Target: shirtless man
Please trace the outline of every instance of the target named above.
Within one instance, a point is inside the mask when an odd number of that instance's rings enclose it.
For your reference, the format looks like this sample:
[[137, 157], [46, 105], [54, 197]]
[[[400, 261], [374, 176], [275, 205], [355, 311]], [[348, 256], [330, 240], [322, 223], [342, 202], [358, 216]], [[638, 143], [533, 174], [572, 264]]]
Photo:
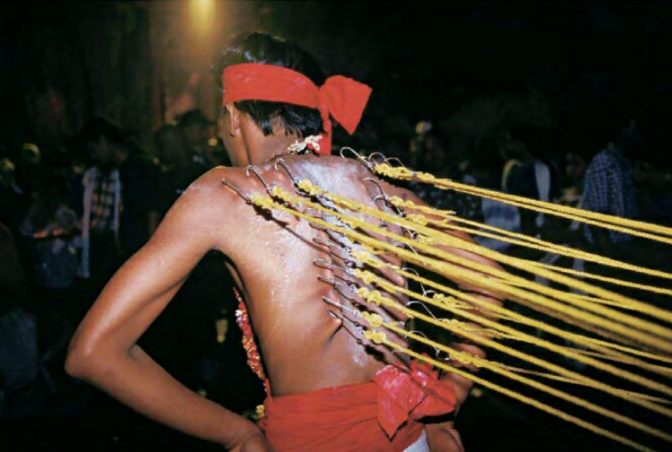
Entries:
[[[344, 265], [343, 242], [306, 222], [280, 215], [270, 218], [245, 201], [247, 194], [265, 192], [263, 182], [294, 191], [290, 174], [316, 182], [324, 189], [375, 206], [376, 187], [364, 180], [373, 176], [359, 161], [324, 155], [283, 155], [295, 140], [324, 132], [324, 111], [300, 106], [256, 101], [226, 102], [220, 120], [220, 131], [234, 168], [217, 167], [196, 180], [173, 206], [149, 242], [118, 271], [100, 295], [74, 335], [65, 367], [71, 375], [87, 380], [138, 411], [183, 432], [221, 444], [229, 450], [251, 452], [281, 450], [298, 435], [305, 435], [314, 427], [272, 428], [273, 416], [269, 416], [267, 437], [255, 424], [198, 395], [179, 384], [135, 343], [163, 310], [204, 254], [212, 249], [222, 252], [229, 260], [229, 268], [244, 299], [262, 354], [270, 391], [266, 412], [279, 409], [285, 399], [290, 410], [314, 405], [305, 402], [336, 392], [343, 398], [351, 390], [367, 389], [388, 363], [401, 361], [393, 353], [370, 353], [337, 306], [355, 306], [335, 280], [348, 277], [337, 269]], [[461, 441], [450, 420], [424, 426], [411, 418], [387, 437], [377, 426], [375, 411], [368, 422], [372, 444], [361, 444], [361, 437], [351, 439], [354, 446], [338, 450], [397, 451], [410, 450], [440, 452], [462, 450]], [[310, 78], [318, 87], [325, 82], [314, 60], [294, 46], [260, 33], [238, 38], [223, 55], [223, 68], [249, 63], [287, 67]], [[447, 387], [455, 394], [452, 407], [460, 407], [472, 384], [465, 379], [446, 374]], [[389, 194], [403, 195], [419, 203], [416, 197], [381, 181], [377, 183]], [[316, 440], [294, 450], [312, 451], [335, 450]], [[351, 431], [348, 425], [330, 431], [334, 445]], [[365, 402], [356, 398], [346, 406], [338, 421], [349, 418], [349, 408]], [[460, 344], [455, 347], [484, 356], [482, 351], [471, 344]], [[310, 423], [320, 418], [318, 414], [303, 413]], [[471, 259], [487, 262], [484, 258], [460, 252]], [[276, 166], [278, 156], [282, 155], [283, 171]], [[385, 312], [387, 318], [402, 318], [393, 312]], [[365, 403], [377, 405], [375, 396]], [[291, 399], [307, 393], [308, 398]]]

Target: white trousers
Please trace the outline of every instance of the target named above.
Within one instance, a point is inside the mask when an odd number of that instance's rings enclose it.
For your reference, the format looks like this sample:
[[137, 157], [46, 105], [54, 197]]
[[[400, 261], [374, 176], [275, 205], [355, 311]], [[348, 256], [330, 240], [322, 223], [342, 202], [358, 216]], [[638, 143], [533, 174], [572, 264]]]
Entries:
[[427, 440], [427, 435], [423, 429], [422, 435], [416, 441], [402, 452], [430, 452]]

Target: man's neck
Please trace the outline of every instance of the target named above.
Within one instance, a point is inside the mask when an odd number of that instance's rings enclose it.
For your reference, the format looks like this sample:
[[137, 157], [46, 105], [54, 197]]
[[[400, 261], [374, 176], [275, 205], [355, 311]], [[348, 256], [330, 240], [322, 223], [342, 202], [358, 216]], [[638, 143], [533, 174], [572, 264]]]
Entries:
[[290, 153], [287, 148], [298, 139], [296, 135], [287, 135], [283, 134], [272, 135], [260, 142], [260, 148], [256, 155], [262, 156], [262, 161], [265, 162], [272, 160], [274, 157]]

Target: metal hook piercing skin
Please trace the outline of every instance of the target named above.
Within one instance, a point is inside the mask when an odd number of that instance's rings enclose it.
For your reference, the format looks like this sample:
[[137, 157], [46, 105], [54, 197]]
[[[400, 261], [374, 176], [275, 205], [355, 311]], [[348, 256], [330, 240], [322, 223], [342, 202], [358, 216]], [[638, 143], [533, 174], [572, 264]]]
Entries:
[[[416, 275], [419, 279], [420, 275], [419, 272], [416, 270], [412, 268], [408, 267], [402, 267], [401, 270], [402, 271]], [[436, 291], [432, 290], [427, 291], [425, 288], [424, 284], [420, 282], [418, 282], [423, 292], [423, 296], [427, 296], [427, 294], [431, 292], [436, 293]]]
[[268, 184], [266, 181], [255, 166], [249, 165], [246, 169], [246, 174], [249, 178], [249, 173], [250, 171], [255, 174], [255, 175], [261, 182], [265, 188], [268, 194], [271, 194], [272, 189], [276, 186], [274, 185]]
[[398, 162], [400, 166], [406, 169], [407, 169], [407, 167], [399, 158], [395, 157], [390, 157], [392, 158], [386, 158], [386, 163], [390, 164], [390, 162], [394, 161]]
[[383, 161], [385, 161], [387, 160], [386, 156], [382, 153], [378, 151], [376, 151], [369, 155], [367, 159], [370, 163], [375, 157], [379, 156], [382, 157]]
[[[337, 302], [337, 301], [330, 299], [329, 297], [323, 296], [322, 299], [327, 304], [337, 307], [343, 311], [350, 312], [357, 317], [361, 317], [362, 313], [358, 310], [354, 308], [349, 307]], [[344, 317], [353, 324], [357, 323], [353, 321]]]
[[[405, 216], [405, 212], [399, 207], [393, 204], [390, 200], [390, 198], [380, 185], [380, 184], [376, 179], [372, 178], [365, 178], [362, 182], [371, 182], [375, 184], [378, 188], [380, 190], [381, 194], [374, 197], [373, 200], [375, 202], [381, 198], [385, 201], [387, 206], [393, 209], [396, 214], [403, 217]], [[400, 226], [414, 239], [417, 234], [404, 226]]]
[[[342, 314], [332, 310], [328, 309], [327, 311], [334, 317], [340, 320], [347, 331], [347, 327], [345, 326], [346, 322], [354, 327], [357, 334], [356, 337], [359, 343], [363, 343], [365, 341], [369, 343], [371, 342], [367, 339], [362, 339], [362, 336], [364, 336], [364, 330], [362, 326], [356, 322], [348, 318]], [[403, 360], [404, 354], [398, 350], [392, 349], [388, 351], [393, 355], [394, 355]], [[339, 305], [331, 300], [325, 300], [326, 303], [333, 302], [337, 306]], [[361, 318], [361, 312], [357, 311], [357, 316]], [[351, 334], [350, 330], [348, 330]]]
[[278, 169], [278, 165], [280, 165], [284, 170], [296, 188], [300, 187], [299, 186], [299, 180], [295, 177], [294, 176], [289, 169], [286, 163], [283, 158], [278, 158], [274, 163], [274, 170], [279, 173]]
[[[339, 317], [341, 320], [343, 326], [348, 332], [354, 336], [359, 344], [364, 344], [364, 342], [370, 342], [365, 337], [364, 329], [361, 325], [345, 316], [341, 315]], [[355, 331], [354, 333], [345, 325], [350, 323], [351, 329], [353, 326]]]
[[373, 152], [368, 158], [370, 162], [374, 157], [375, 156], [381, 156], [383, 160], [383, 163], [385, 163], [391, 166], [391, 162], [394, 161], [398, 162], [399, 165], [404, 168], [408, 168], [406, 166], [399, 158], [395, 157], [389, 157], [389, 158], [382, 153], [380, 152]]
[[422, 306], [427, 312], [431, 316], [435, 319], [434, 320], [440, 321], [433, 313], [423, 302], [416, 300], [412, 300], [405, 304], [408, 308], [414, 304], [418, 304]]
[[[363, 344], [365, 339], [363, 340], [364, 332], [363, 328], [355, 322], [345, 316], [341, 313], [335, 311], [331, 309], [327, 309], [327, 312], [335, 318], [340, 320], [341, 324], [345, 330], [355, 338], [358, 344]], [[353, 325], [355, 330], [354, 334], [346, 325], [346, 322]]]
[[351, 268], [342, 266], [335, 264], [331, 261], [328, 261], [320, 258], [316, 258], [312, 260], [316, 266], [333, 271], [338, 269], [344, 273], [354, 277], [354, 272]]
[[380, 194], [373, 197], [372, 199], [374, 203], [381, 199], [384, 201], [386, 206], [395, 208], [397, 214], [400, 214], [396, 206], [392, 205], [389, 199], [389, 197], [385, 192], [380, 185], [378, 181], [373, 178], [364, 178], [361, 182], [372, 182], [380, 190]]
[[[346, 287], [355, 294], [357, 294], [358, 289], [365, 286], [373, 286], [365, 284], [359, 279], [353, 281], [337, 276], [339, 279], [343, 280], [343, 282], [332, 280], [333, 282], [332, 286], [344, 297], [358, 304], [366, 307], [370, 310], [369, 302], [360, 298], [361, 301], [352, 298], [342, 291], [341, 287]], [[349, 269], [343, 269], [348, 275], [354, 276], [354, 272]], [[406, 322], [404, 321], [399, 321], [397, 322], [400, 326], [404, 326]], [[325, 277], [323, 282], [330, 283]], [[317, 277], [320, 279], [320, 276]]]
[[383, 195], [385, 200], [390, 199], [382, 188], [380, 184], [376, 179], [371, 177], [367, 177], [367, 178], [362, 179], [362, 182], [371, 182], [375, 185], [377, 186], [381, 193], [381, 195]]
[[[326, 234], [331, 237], [332, 236], [337, 236], [346, 239], [346, 235], [329, 229], [323, 226], [310, 223], [310, 226], [315, 229]], [[348, 250], [351, 248], [346, 245], [335, 241], [331, 243], [345, 249]], [[317, 243], [324, 246], [330, 246], [326, 243], [321, 243], [322, 239], [316, 237], [312, 239]]]
[[[336, 281], [336, 279], [324, 277], [318, 274], [317, 279], [320, 281], [330, 285], [342, 295], [345, 296], [343, 287], [346, 287], [356, 292], [357, 284], [351, 281], [346, 280], [345, 278], [337, 277], [345, 282]], [[340, 270], [349, 275], [354, 276], [350, 269], [339, 266], [333, 263], [333, 261], [328, 261], [317, 258], [312, 261], [315, 265], [321, 268], [325, 268], [333, 272], [335, 269]]]
[[[405, 214], [403, 210], [391, 203], [389, 195], [384, 191], [379, 182], [375, 179], [370, 177], [362, 179], [363, 182], [372, 182], [378, 188], [381, 193], [373, 198], [374, 203], [381, 198], [384, 200], [387, 206], [393, 209], [396, 214], [403, 217]], [[407, 232], [413, 239], [417, 234], [404, 226], [400, 227]]]
[[409, 248], [415, 255], [420, 256], [420, 252], [419, 254], [416, 249], [411, 245], [406, 243], [398, 242], [396, 242], [392, 245], [395, 247], [399, 247], [399, 245], [405, 246]]
[[339, 152], [339, 154], [342, 158], [346, 158], [344, 154], [345, 151], [349, 151], [358, 159], [364, 161], [366, 161], [365, 157], [364, 159], [358, 152], [356, 152], [353, 148], [345, 146], [347, 147], [342, 147]]
[[319, 258], [315, 258], [314, 260], [313, 258], [313, 263], [317, 266], [321, 268], [324, 268], [332, 271], [336, 268], [337, 270], [337, 268], [333, 263], [333, 262], [323, 259]]
[[370, 177], [362, 179], [362, 182], [370, 182], [374, 184], [380, 190], [380, 194], [374, 197], [373, 200], [375, 202], [379, 199], [383, 199], [388, 207], [392, 207], [396, 211], [397, 215], [403, 215], [403, 213], [398, 207], [393, 205], [390, 201], [390, 197], [383, 189], [377, 179]]
[[320, 245], [329, 247], [334, 246], [339, 247], [342, 249], [349, 250], [349, 248], [342, 244], [341, 243], [329, 240], [325, 240], [321, 238], [317, 237], [316, 237], [312, 240], [316, 243]]
[[[348, 238], [346, 234], [326, 228], [322, 229], [329, 237], [333, 242], [342, 248], [349, 250], [355, 245], [353, 241]], [[345, 226], [341, 226], [337, 224], [334, 225], [345, 229]]]
[[[353, 249], [362, 249], [362, 247], [356, 244], [352, 243], [350, 245], [339, 242], [328, 240], [326, 240], [316, 237], [312, 240], [319, 245], [329, 248], [329, 252], [337, 256], [347, 264], [353, 264], [344, 270], [351, 274], [355, 274], [351, 267], [362, 268], [364, 264], [353, 256]], [[347, 253], [347, 257], [338, 253], [338, 252]], [[373, 256], [376, 260], [380, 261], [379, 257]], [[335, 251], [331, 248], [336, 248], [336, 251]]]
[[389, 159], [381, 152], [376, 151], [378, 152], [374, 152], [367, 157], [366, 157], [368, 161], [372, 167], [379, 164], [384, 163], [389, 164]]
[[240, 196], [249, 204], [253, 203], [252, 202], [251, 198], [246, 194], [242, 192], [242, 190], [234, 184], [228, 181], [224, 178], [222, 178], [220, 182], [234, 191]]
[[[285, 172], [292, 182], [293, 185], [297, 190], [302, 191], [299, 185], [300, 181], [292, 174], [287, 165], [285, 161], [280, 157], [274, 161], [274, 171], [279, 174], [278, 165], [279, 165], [283, 168]], [[320, 210], [312, 209], [307, 209], [303, 212], [314, 217], [318, 217], [322, 218]]]
[[[417, 330], [412, 330], [407, 333], [408, 334], [412, 334], [420, 336], [429, 341], [430, 340], [428, 336], [421, 331]], [[437, 347], [430, 345], [429, 346], [434, 349], [435, 353], [435, 357], [438, 359], [442, 359], [439, 356], [442, 351], [437, 348]]]
[[330, 285], [336, 289], [338, 290], [337, 286], [342, 283], [337, 282], [335, 279], [331, 278], [327, 278], [320, 275], [316, 278], [320, 281]]
[[354, 276], [354, 272], [350, 268], [341, 266], [333, 263], [332, 261], [328, 261], [320, 258], [316, 258], [312, 260], [316, 266], [330, 270], [340, 270], [349, 275]]
[[[277, 169], [278, 164], [283, 168], [292, 182], [295, 187], [296, 188], [302, 191], [299, 186], [300, 182], [290, 171], [285, 162], [282, 158], [278, 158], [274, 163], [274, 170], [278, 173], [278, 167]], [[325, 200], [329, 201], [329, 198], [325, 195], [318, 194], [314, 196], [319, 200]], [[306, 179], [311, 183], [314, 183], [310, 179]], [[340, 210], [334, 208], [337, 212]], [[332, 207], [327, 206], [331, 209]], [[259, 178], [260, 176], [257, 174]]]
[[[367, 306], [367, 302], [365, 300], [359, 301], [353, 298], [344, 292], [343, 288], [346, 288], [356, 294], [359, 288], [366, 286], [358, 279], [354, 281], [338, 276], [336, 277], [344, 282], [337, 281], [333, 279], [317, 276], [318, 280], [329, 284], [333, 287], [344, 297], [354, 302], [363, 306]], [[340, 269], [345, 273], [356, 278], [353, 271], [348, 268], [341, 267], [332, 263], [329, 263], [323, 260], [319, 259], [328, 269], [332, 270], [335, 268]], [[433, 315], [425, 305], [425, 309], [433, 316]], [[405, 321], [400, 321], [399, 324], [404, 325]]]
[[344, 287], [356, 293], [357, 288], [358, 288], [356, 283], [347, 281], [343, 282], [337, 281], [334, 279], [326, 278], [318, 275], [318, 280], [326, 283], [332, 286], [336, 290], [338, 291], [340, 295], [356, 303], [361, 304], [363, 303], [350, 299], [352, 298], [345, 294]]
[[352, 249], [356, 246], [353, 242], [348, 243], [344, 243], [333, 240], [325, 240], [316, 236], [313, 241], [318, 244], [329, 248], [331, 253], [331, 248], [333, 247], [342, 251], [347, 252], [351, 257], [352, 253]]

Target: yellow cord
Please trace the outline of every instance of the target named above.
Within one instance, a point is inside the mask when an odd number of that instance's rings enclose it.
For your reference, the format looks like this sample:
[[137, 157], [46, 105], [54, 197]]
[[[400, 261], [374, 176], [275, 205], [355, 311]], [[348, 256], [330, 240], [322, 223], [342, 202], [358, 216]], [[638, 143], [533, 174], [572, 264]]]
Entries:
[[[408, 215], [406, 220], [328, 193], [303, 186], [303, 190], [314, 195], [325, 196], [350, 210], [364, 213], [422, 234], [416, 242], [357, 218], [292, 195], [277, 187], [271, 190], [272, 195], [286, 203], [299, 203], [340, 219], [347, 227], [335, 225], [276, 202], [266, 196], [252, 195], [252, 203], [264, 209], [278, 209], [347, 236], [375, 253], [392, 253], [407, 262], [412, 262], [455, 280], [466, 282], [533, 303], [544, 309], [551, 309], [596, 327], [642, 343], [659, 350], [672, 351], [672, 345], [666, 339], [672, 339], [672, 331], [659, 325], [610, 309], [608, 305], [631, 308], [672, 322], [672, 314], [660, 309], [560, 274], [565, 273], [586, 277], [597, 276], [504, 256], [442, 232], [425, 227], [432, 221]], [[480, 366], [658, 437], [672, 442], [671, 435], [599, 406], [520, 375], [525, 373], [555, 380], [592, 387], [665, 415], [672, 417], [672, 411], [659, 405], [670, 401], [656, 397], [615, 388], [495, 342], [491, 338], [512, 338], [526, 341], [672, 396], [672, 389], [653, 381], [594, 359], [590, 354], [606, 359], [625, 359], [631, 362], [646, 364], [620, 351], [667, 362], [667, 358], [599, 340], [569, 333], [533, 320], [462, 292], [456, 299], [438, 301], [399, 287], [369, 272], [356, 270], [354, 275], [369, 284], [374, 283], [385, 291], [402, 293], [483, 325], [476, 327], [457, 321], [439, 320], [411, 310], [377, 292], [362, 287], [358, 292], [365, 300], [399, 309], [411, 317], [431, 323], [482, 344], [548, 369], [552, 374], [513, 368], [450, 349], [435, 342], [407, 332], [392, 324], [380, 325], [411, 338], [442, 349], [458, 360]], [[639, 450], [650, 450], [628, 439], [522, 395], [439, 362], [419, 355], [387, 340], [382, 332], [367, 331], [367, 337], [476, 382]], [[497, 260], [595, 296], [573, 294], [546, 287], [435, 248], [432, 244], [443, 244]], [[474, 307], [499, 317], [533, 326], [544, 325], [547, 331], [593, 349], [598, 353], [558, 346], [470, 312]], [[359, 228], [416, 248], [432, 257], [417, 254], [354, 230]], [[653, 291], [664, 289], [621, 281], [612, 278], [613, 282]], [[605, 260], [610, 265], [641, 272], [641, 267]], [[555, 252], [559, 248], [532, 243], [528, 243], [548, 252]], [[398, 268], [392, 270], [403, 276], [413, 275]], [[665, 231], [641, 228], [672, 235], [672, 229]], [[594, 217], [597, 222], [606, 222], [612, 219]], [[563, 250], [581, 257], [583, 252]], [[569, 211], [561, 211], [569, 216], [577, 213]], [[645, 268], [643, 272], [656, 272]], [[563, 300], [568, 305], [552, 299]]]
[[[349, 209], [411, 229], [435, 240], [437, 244], [443, 244], [484, 256], [494, 260], [508, 264], [561, 283], [569, 281], [573, 284], [581, 286], [582, 282], [544, 271], [531, 271], [529, 265], [540, 267], [546, 270], [542, 265], [525, 260], [511, 257], [445, 233], [431, 229], [415, 222], [401, 219], [395, 215], [391, 215], [358, 202], [333, 194], [323, 191], [306, 180], [302, 180], [299, 184], [300, 188], [312, 195], [323, 195]], [[633, 309], [667, 321], [672, 323], [672, 314], [668, 311], [592, 286], [586, 285], [589, 291], [597, 291], [608, 300], [615, 299]], [[287, 201], [301, 202], [317, 209], [317, 205], [290, 194], [277, 187], [273, 192], [274, 196]], [[356, 225], [380, 232], [380, 229], [362, 220], [355, 220]], [[518, 282], [525, 287], [531, 287], [530, 282], [518, 277]], [[321, 211], [328, 211], [342, 219], [346, 216], [321, 207]], [[493, 269], [487, 266], [487, 270], [476, 268], [491, 274]], [[408, 239], [395, 235], [394, 239], [403, 239], [408, 242]], [[605, 310], [596, 310], [603, 315], [607, 315]], [[457, 263], [464, 264], [464, 259]], [[499, 271], [509, 277], [508, 273]], [[547, 287], [536, 283], [536, 286]], [[611, 310], [612, 314], [619, 314]], [[622, 316], [619, 320], [624, 321]], [[552, 265], [548, 267], [555, 269]], [[557, 291], [562, 294], [566, 292]]]
[[[461, 331], [449, 323], [444, 322], [407, 308], [381, 294], [374, 293], [365, 288], [361, 288], [356, 292], [367, 301], [384, 305], [391, 308], [396, 309], [410, 317], [415, 318], [459, 334], [471, 340], [544, 368], [561, 375], [583, 382], [587, 385], [640, 405], [664, 415], [672, 417], [672, 410], [653, 404], [647, 401], [622, 397], [618, 389], [591, 379], [574, 372], [498, 343], [487, 338], [463, 330]], [[396, 287], [392, 284], [385, 281], [373, 275], [372, 280], [384, 290], [399, 292], [440, 308], [440, 304], [428, 298], [403, 288]], [[580, 355], [521, 332], [515, 332], [520, 336], [534, 343], [574, 359]], [[455, 313], [473, 321], [479, 321], [477, 316], [455, 310]], [[672, 396], [672, 389], [660, 385], [666, 394]], [[480, 319], [484, 325], [495, 323], [485, 319]], [[502, 326], [501, 330], [505, 332], [511, 332], [509, 328]]]
[[[573, 294], [553, 289], [537, 283], [527, 282], [527, 286], [531, 287], [543, 294], [552, 296], [586, 310], [592, 311], [605, 317], [601, 317], [553, 301], [540, 295], [485, 277], [483, 273], [503, 279], [521, 283], [527, 280], [505, 272], [409, 239], [358, 219], [324, 207], [288, 193], [276, 186], [271, 193], [285, 202], [299, 202], [319, 211], [326, 212], [338, 218], [351, 228], [359, 227], [371, 230], [381, 235], [430, 253], [444, 260], [458, 265], [453, 265], [446, 262], [432, 261], [432, 268], [442, 274], [455, 276], [474, 284], [487, 287], [561, 311], [568, 313], [574, 317], [626, 336], [633, 336], [637, 340], [659, 349], [672, 352], [672, 343], [663, 339], [672, 339], [672, 331], [659, 325], [615, 311], [606, 307], [577, 298]], [[542, 276], [590, 293], [615, 297], [625, 302], [636, 304], [664, 318], [670, 318], [672, 314], [591, 285], [532, 266], [520, 259], [515, 259], [434, 230], [428, 234], [443, 234], [442, 240], [451, 246], [480, 254], [487, 257], [495, 255], [503, 262], [512, 263]], [[369, 243], [373, 240], [380, 246], [398, 254], [392, 245], [358, 234], [360, 242]], [[609, 320], [605, 316], [641, 329], [635, 332], [624, 325]], [[658, 338], [648, 333], [653, 333], [662, 337]], [[471, 269], [466, 272], [463, 267]], [[334, 228], [333, 224], [326, 227]], [[425, 264], [431, 260], [425, 259]]]
[[[264, 208], [281, 210], [346, 235], [355, 240], [371, 244], [372, 242], [379, 247], [395, 253], [407, 261], [414, 261], [417, 256], [410, 252], [390, 245], [384, 242], [376, 240], [347, 228], [337, 226], [305, 214], [275, 202], [266, 196], [258, 195], [252, 197], [252, 202]], [[642, 377], [582, 355], [571, 353], [569, 357], [601, 369], [637, 383], [644, 385], [668, 394], [672, 394], [672, 389], [648, 379]], [[461, 310], [460, 315], [499, 330], [512, 334], [522, 335], [522, 333], [478, 316], [474, 316]], [[555, 351], [564, 351], [564, 349], [542, 340], [537, 341], [545, 347]], [[630, 330], [623, 328], [626, 333]], [[315, 208], [318, 205], [310, 205]], [[637, 331], [635, 335], [640, 336]], [[355, 220], [350, 220], [355, 224]]]
[[[480, 188], [472, 185], [462, 184], [446, 179], [438, 178], [428, 173], [416, 172], [403, 167], [393, 167], [386, 163], [374, 165], [374, 171], [384, 176], [404, 180], [409, 180], [413, 179], [432, 184], [440, 188], [447, 188], [496, 200], [503, 200], [510, 204], [518, 203], [527, 208], [557, 215], [586, 222], [587, 219], [593, 219], [596, 225], [635, 235], [641, 230], [648, 231], [672, 237], [672, 228], [585, 210], [524, 197]], [[622, 227], [613, 225], [622, 225]]]
[[471, 374], [455, 367], [449, 366], [443, 363], [412, 351], [388, 340], [383, 336], [378, 336], [382, 344], [395, 349], [412, 357], [421, 360], [439, 368], [461, 376], [492, 390], [508, 396], [523, 403], [530, 405], [564, 420], [573, 423], [593, 432], [629, 446], [637, 450], [644, 452], [655, 452], [651, 449], [617, 434], [576, 417], [531, 398]]

